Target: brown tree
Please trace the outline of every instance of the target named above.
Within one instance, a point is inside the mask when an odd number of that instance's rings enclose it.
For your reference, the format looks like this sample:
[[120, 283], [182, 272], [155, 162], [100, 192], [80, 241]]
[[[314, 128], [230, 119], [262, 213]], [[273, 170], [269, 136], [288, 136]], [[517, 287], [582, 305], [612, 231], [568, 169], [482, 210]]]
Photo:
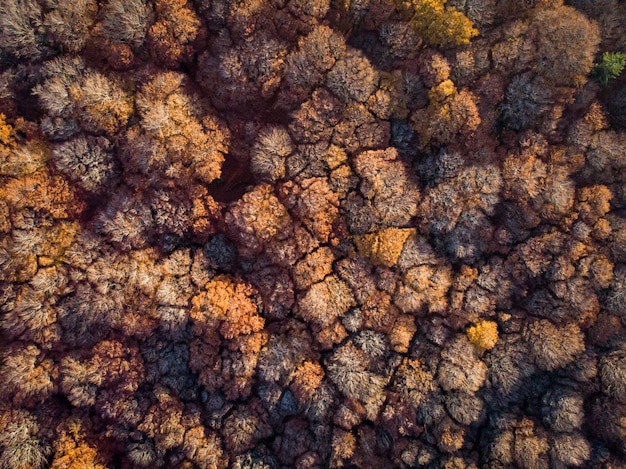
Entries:
[[559, 6], [551, 9], [540, 9], [533, 15], [530, 30], [534, 43], [537, 48], [537, 61], [535, 66], [538, 72], [559, 85], [572, 85], [577, 81], [584, 80], [591, 70], [600, 40], [599, 30], [595, 22], [590, 21], [582, 14], [572, 7], [568, 6]]
[[156, 21], [150, 28], [147, 35], [147, 46], [156, 60], [169, 67], [176, 67], [179, 63], [191, 60], [194, 50], [194, 42], [201, 33], [201, 22], [193, 10], [188, 8], [186, 0], [158, 0], [155, 5]]

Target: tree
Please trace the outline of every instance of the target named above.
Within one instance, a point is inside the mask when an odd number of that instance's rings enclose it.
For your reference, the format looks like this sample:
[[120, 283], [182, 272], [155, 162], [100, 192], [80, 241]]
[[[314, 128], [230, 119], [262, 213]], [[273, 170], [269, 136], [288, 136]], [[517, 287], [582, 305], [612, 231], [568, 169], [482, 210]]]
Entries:
[[402, 251], [404, 244], [409, 237], [415, 233], [415, 229], [410, 229], [389, 228], [373, 233], [355, 237], [354, 240], [361, 255], [370, 258], [374, 264], [389, 267], [395, 265]]
[[65, 51], [76, 53], [81, 51], [84, 47], [89, 37], [90, 31], [95, 21], [98, 8], [98, 3], [94, 0], [83, 0], [77, 1], [61, 0], [55, 3], [55, 8], [45, 14], [44, 19], [44, 23], [47, 31], [51, 34], [54, 41]]
[[538, 9], [532, 17], [530, 33], [537, 48], [535, 67], [540, 74], [558, 85], [573, 86], [577, 81], [583, 83], [593, 66], [594, 59], [600, 40], [599, 30], [596, 23], [587, 19], [584, 15], [571, 6], [561, 6], [545, 9]]
[[429, 89], [429, 104], [427, 108], [415, 111], [411, 117], [411, 124], [420, 137], [420, 147], [424, 148], [428, 145], [442, 145], [451, 144], [460, 139], [470, 137], [478, 127], [481, 121], [477, 104], [477, 97], [472, 93], [466, 90], [457, 91], [453, 82], [448, 79]]
[[555, 101], [548, 83], [540, 77], [525, 74], [523, 75], [516, 75], [511, 81], [506, 90], [505, 99], [499, 110], [499, 118], [502, 124], [513, 130], [519, 131], [534, 127], [538, 127], [549, 114]]
[[540, 196], [542, 188], [542, 184], [547, 176], [547, 166], [538, 158], [532, 155], [524, 155], [520, 157], [510, 156], [504, 160], [502, 168], [502, 174], [504, 181], [504, 196], [509, 199], [523, 203], [526, 198], [533, 199]]
[[478, 31], [474, 28], [471, 21], [462, 13], [451, 7], [444, 7], [445, 0], [395, 0], [396, 5], [411, 18], [410, 24], [430, 45], [444, 47], [463, 45], [468, 44], [471, 38], [477, 35]]
[[541, 432], [541, 427], [536, 428], [534, 423], [530, 419], [524, 418], [514, 430], [514, 442], [512, 446], [512, 454], [517, 465], [525, 469], [537, 468], [548, 469], [548, 457], [549, 444], [544, 432]]
[[485, 415], [484, 403], [482, 399], [474, 394], [458, 391], [454, 391], [445, 397], [445, 407], [451, 417], [457, 422], [462, 425], [470, 425], [474, 422], [481, 421]]
[[308, 402], [314, 397], [315, 393], [320, 386], [324, 377], [324, 371], [318, 362], [306, 361], [299, 366], [298, 366], [293, 374], [293, 379], [290, 385], [290, 388], [294, 394], [295, 398], [302, 403]]
[[544, 426], [560, 433], [571, 433], [581, 428], [584, 418], [583, 399], [581, 395], [563, 388], [553, 388], [546, 393], [542, 398], [542, 410]]
[[620, 75], [626, 65], [626, 53], [616, 52], [604, 52], [601, 61], [595, 65], [592, 71], [593, 76], [599, 81], [602, 86], [606, 86]]
[[222, 433], [224, 444], [231, 454], [240, 454], [255, 447], [259, 441], [272, 436], [272, 428], [267, 422], [267, 414], [258, 400], [252, 402], [247, 405], [240, 405], [234, 408], [233, 412], [225, 419], [222, 429]]
[[9, 0], [0, 4], [0, 49], [5, 53], [9, 53], [19, 59], [36, 59], [45, 54], [46, 50], [44, 37], [45, 33], [43, 25], [41, 8], [35, 0]]
[[221, 168], [229, 143], [230, 134], [219, 119], [208, 114], [198, 105], [197, 97], [187, 93], [188, 82], [186, 76], [180, 73], [167, 72], [158, 74], [142, 87], [136, 98], [136, 103], [141, 119], [139, 124], [130, 129], [126, 136], [126, 152], [128, 168], [146, 176], [156, 183], [168, 185], [164, 180], [200, 181], [209, 184], [221, 175]]
[[98, 72], [87, 71], [80, 84], [72, 84], [69, 88], [69, 94], [74, 103], [76, 116], [78, 120], [86, 130], [96, 133], [102, 132], [111, 135], [117, 132], [128, 120], [133, 110], [130, 100], [119, 85]]
[[143, 0], [133, 0], [129, 1], [119, 0], [109, 0], [104, 6], [102, 11], [101, 20], [97, 26], [97, 31], [115, 44], [125, 44], [137, 50], [143, 45], [149, 26], [153, 20], [153, 11], [150, 5]]
[[154, 439], [156, 448], [159, 452], [163, 453], [168, 450], [183, 444], [184, 439], [185, 429], [182, 423], [183, 411], [183, 405], [177, 397], [172, 395], [165, 387], [157, 386], [154, 392], [156, 401], [149, 409], [143, 420], [137, 427], [138, 430], [146, 433], [149, 437]]
[[298, 315], [311, 324], [313, 331], [317, 333], [319, 339], [325, 347], [330, 347], [344, 338], [346, 333], [342, 326], [337, 321], [350, 307], [355, 305], [354, 299], [347, 285], [335, 275], [327, 276], [322, 282], [313, 285], [300, 300], [298, 306]]
[[380, 39], [392, 56], [397, 58], [404, 59], [415, 56], [421, 43], [421, 39], [415, 30], [408, 23], [401, 21], [395, 22], [388, 22], [383, 25], [380, 30]]
[[123, 250], [128, 250], [145, 247], [147, 239], [146, 234], [153, 222], [150, 207], [127, 187], [123, 187], [112, 199], [108, 205], [99, 213], [95, 221], [96, 232], [103, 235], [112, 243]]
[[400, 353], [405, 353], [408, 351], [414, 336], [417, 330], [417, 327], [413, 315], [407, 314], [399, 314], [395, 319], [389, 335], [389, 340], [394, 351]]
[[335, 350], [328, 359], [326, 366], [328, 377], [337, 387], [340, 392], [349, 398], [356, 399], [365, 403], [377, 401], [383, 398], [383, 389], [387, 380], [382, 376], [374, 373], [369, 369], [370, 358], [365, 352], [360, 350], [349, 341], [347, 344]]
[[301, 0], [293, 0], [289, 3], [289, 7], [297, 16], [306, 15], [311, 16], [320, 20], [324, 18], [329, 10], [330, 4], [330, 0], [317, 0], [313, 1]]
[[232, 339], [238, 336], [257, 332], [264, 328], [264, 319], [258, 315], [256, 306], [251, 299], [254, 291], [250, 286], [227, 276], [216, 276], [204, 287], [204, 291], [192, 299], [192, 305], [191, 315], [197, 335], [206, 334], [211, 335], [216, 327], [224, 339]]
[[316, 283], [320, 282], [328, 275], [332, 272], [332, 264], [334, 257], [331, 250], [327, 247], [321, 247], [305, 256], [301, 261], [297, 263], [293, 270], [294, 281], [296, 288], [302, 290], [307, 289]]
[[344, 467], [346, 464], [354, 454], [356, 447], [356, 440], [354, 436], [351, 432], [347, 432], [337, 428], [333, 433], [333, 437], [331, 445], [331, 463], [333, 467]]
[[2, 450], [0, 453], [0, 468], [5, 469], [41, 469], [47, 466], [47, 452], [38, 435], [40, 428], [35, 416], [25, 410], [19, 409], [3, 409], [0, 410], [0, 447]]
[[[134, 394], [144, 379], [144, 365], [139, 351], [134, 345], [126, 345], [117, 341], [103, 340], [85, 352], [80, 351], [74, 354], [68, 354], [63, 358], [60, 368], [60, 389], [69, 401], [76, 407], [92, 408], [103, 418], [119, 422], [120, 424], [135, 425], [143, 418], [143, 412]], [[117, 394], [117, 399], [112, 402], [111, 397]]]
[[286, 173], [285, 164], [285, 160], [293, 153], [294, 148], [288, 133], [283, 127], [274, 127], [264, 129], [260, 132], [251, 153], [250, 162], [251, 170], [259, 182], [267, 182], [272, 183], [284, 177]]
[[51, 361], [35, 345], [21, 345], [17, 342], [3, 353], [0, 377], [5, 384], [2, 389], [1, 393], [7, 401], [11, 401], [17, 407], [29, 407], [34, 406], [49, 397], [55, 388], [54, 380], [56, 372]]
[[556, 461], [562, 464], [570, 466], [577, 466], [582, 467], [590, 459], [592, 451], [592, 447], [589, 441], [581, 433], [575, 433], [571, 434], [560, 434], [556, 436], [552, 444], [551, 451], [551, 457]]
[[103, 137], [97, 138], [80, 136], [54, 146], [52, 152], [52, 159], [56, 168], [79, 186], [87, 191], [97, 193], [106, 188], [110, 181], [117, 173], [117, 163], [113, 155], [111, 142]]
[[498, 338], [497, 322], [482, 320], [469, 327], [466, 333], [468, 338], [473, 345], [480, 351], [490, 350], [496, 345]]
[[335, 269], [340, 278], [348, 285], [353, 293], [355, 298], [358, 303], [364, 303], [370, 297], [378, 293], [376, 282], [373, 272], [373, 265], [368, 259], [361, 256], [356, 257], [348, 257], [337, 262]]
[[292, 213], [294, 219], [299, 220], [313, 237], [322, 243], [328, 242], [332, 232], [334, 223], [339, 213], [339, 200], [337, 196], [331, 189], [326, 178], [309, 178], [301, 180], [290, 181], [280, 186], [280, 195], [281, 201]]
[[278, 108], [290, 111], [295, 108], [309, 96], [311, 91], [323, 83], [329, 70], [335, 65], [336, 61], [344, 56], [346, 52], [345, 40], [331, 28], [325, 25], [317, 24], [307, 36], [298, 38], [298, 47], [289, 53], [285, 61], [284, 77], [285, 85], [280, 88], [277, 103]]
[[434, 187], [427, 188], [422, 199], [420, 211], [424, 225], [422, 229], [435, 237], [435, 244], [448, 253], [452, 259], [458, 259], [470, 264], [480, 257], [482, 253], [489, 249], [494, 229], [489, 217], [493, 215], [500, 197], [502, 182], [499, 169], [491, 165], [465, 167], [457, 175]]
[[379, 75], [364, 56], [354, 49], [349, 49], [345, 58], [338, 59], [328, 73], [326, 81], [327, 88], [346, 103], [354, 101], [360, 102], [364, 102], [374, 93], [378, 86], [379, 82]]
[[91, 445], [85, 430], [83, 427], [83, 422], [77, 418], [71, 418], [59, 425], [59, 433], [58, 437], [54, 443], [54, 453], [50, 469], [78, 469], [86, 467], [97, 469], [106, 469], [103, 459], [95, 448]]
[[357, 155], [354, 160], [354, 168], [356, 173], [361, 179], [359, 190], [360, 194], [352, 193], [344, 202], [348, 227], [353, 234], [360, 235], [373, 232], [380, 228], [397, 227], [405, 227], [417, 212], [417, 206], [420, 196], [415, 177], [404, 162], [400, 158], [395, 148], [391, 147], [384, 150], [374, 151], [365, 151]]
[[279, 201], [273, 193], [271, 185], [262, 184], [247, 193], [229, 209], [225, 216], [225, 222], [229, 233], [238, 246], [240, 254], [247, 257], [252, 257], [259, 254], [274, 238], [282, 238], [290, 231], [289, 227], [291, 222], [288, 211]]
[[[69, 129], [63, 130], [62, 134], [71, 130], [72, 119], [85, 130], [91, 133], [113, 135], [124, 127], [134, 110], [131, 100], [119, 81], [109, 78], [98, 71], [87, 68], [81, 58], [60, 57], [47, 62], [42, 69], [43, 83], [38, 84], [33, 91], [37, 96], [42, 106], [47, 112], [49, 118], [58, 118]], [[70, 133], [74, 133], [79, 129], [75, 129]]]
[[436, 263], [425, 263], [408, 269], [397, 289], [394, 296], [394, 304], [402, 311], [409, 314], [419, 314], [423, 308], [432, 313], [445, 311], [448, 306], [447, 294], [451, 284], [451, 271], [448, 265]]
[[250, 274], [250, 280], [257, 289], [261, 298], [263, 299], [264, 311], [268, 318], [277, 319], [284, 319], [289, 313], [295, 302], [294, 293], [294, 283], [288, 270], [282, 267], [269, 265], [258, 269]]
[[617, 350], [603, 357], [600, 363], [600, 377], [604, 393], [621, 402], [626, 402], [626, 354], [622, 351]]
[[486, 378], [487, 372], [487, 367], [478, 357], [475, 349], [466, 337], [462, 335], [458, 335], [447, 344], [442, 353], [442, 359], [438, 366], [437, 379], [442, 388], [447, 391], [456, 390], [474, 393], [482, 386]]
[[237, 110], [244, 113], [253, 108], [264, 109], [273, 98], [280, 86], [284, 71], [285, 60], [287, 55], [287, 47], [284, 41], [276, 36], [272, 31], [261, 29], [258, 33], [233, 43], [231, 33], [226, 33], [223, 38], [229, 38], [230, 44], [226, 46], [218, 42], [215, 46], [216, 54], [205, 52], [199, 58], [199, 67], [198, 80], [203, 89], [218, 110]]
[[208, 432], [204, 426], [200, 425], [186, 430], [183, 446], [183, 450], [188, 460], [192, 461], [199, 467], [206, 469], [223, 469], [227, 467], [228, 458], [224, 454], [220, 438], [214, 432]]
[[258, 313], [254, 298], [255, 291], [251, 286], [234, 277], [223, 275], [211, 279], [200, 292], [191, 299], [191, 308], [192, 331], [195, 338], [191, 341], [189, 366], [192, 371], [199, 373], [199, 381], [210, 393], [222, 388], [229, 398], [235, 399], [250, 394], [260, 349], [267, 342], [267, 335], [262, 331], [265, 321]]
[[525, 330], [525, 338], [529, 345], [531, 356], [537, 366], [541, 369], [551, 371], [568, 364], [585, 350], [584, 337], [578, 326], [571, 323], [559, 328], [555, 327], [549, 320], [541, 319], [543, 320], [533, 321], [528, 324]]
[[201, 23], [194, 11], [186, 6], [187, 0], [158, 0], [155, 5], [157, 20], [150, 28], [147, 35], [147, 45], [156, 60], [171, 68], [176, 67], [179, 63], [191, 60], [194, 50], [193, 44], [200, 34]]
[[404, 358], [396, 371], [392, 382], [393, 389], [398, 392], [403, 396], [399, 404], [408, 407], [414, 411], [428, 398], [430, 394], [436, 391], [436, 386], [433, 374], [417, 359]]
[[308, 143], [329, 142], [333, 132], [333, 127], [337, 125], [340, 121], [342, 116], [344, 107], [339, 100], [324, 88], [318, 88], [313, 93], [310, 99], [302, 104], [299, 109], [292, 114], [292, 119], [289, 126], [289, 131], [294, 141], [298, 143]]
[[624, 441], [624, 435], [626, 432], [626, 405], [622, 402], [611, 399], [604, 396], [597, 396], [591, 403], [589, 421], [598, 429], [597, 434], [601, 440], [614, 449], [614, 450], [620, 460], [626, 451], [626, 445]]

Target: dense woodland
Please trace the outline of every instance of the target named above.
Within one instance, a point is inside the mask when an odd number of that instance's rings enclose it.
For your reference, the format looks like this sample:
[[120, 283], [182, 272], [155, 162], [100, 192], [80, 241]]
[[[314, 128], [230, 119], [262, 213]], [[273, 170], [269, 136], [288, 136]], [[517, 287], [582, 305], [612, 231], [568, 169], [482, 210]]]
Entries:
[[4, 0], [0, 1], [0, 469], [208, 468], [267, 469], [298, 468], [626, 468], [626, 101], [626, 2], [619, 0], [361, 0]]

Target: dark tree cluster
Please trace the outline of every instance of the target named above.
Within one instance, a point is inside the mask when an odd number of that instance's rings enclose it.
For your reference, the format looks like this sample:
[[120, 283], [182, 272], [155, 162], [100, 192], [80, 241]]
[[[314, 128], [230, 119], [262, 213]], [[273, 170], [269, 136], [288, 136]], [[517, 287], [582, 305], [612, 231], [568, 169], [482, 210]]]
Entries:
[[259, 469], [313, 468], [545, 469], [626, 467], [626, 74], [626, 3], [614, 0], [0, 0], [0, 469], [88, 468]]

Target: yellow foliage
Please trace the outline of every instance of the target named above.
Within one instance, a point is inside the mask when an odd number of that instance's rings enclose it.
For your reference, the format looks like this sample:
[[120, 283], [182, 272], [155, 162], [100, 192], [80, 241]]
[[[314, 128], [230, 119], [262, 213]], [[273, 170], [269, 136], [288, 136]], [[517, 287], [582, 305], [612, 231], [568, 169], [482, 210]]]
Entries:
[[444, 7], [445, 0], [396, 0], [396, 4], [400, 9], [412, 14], [411, 25], [430, 45], [443, 47], [469, 44], [471, 38], [478, 34], [478, 30], [474, 28], [470, 19], [452, 7]]
[[65, 426], [59, 437], [54, 443], [55, 454], [51, 465], [51, 469], [82, 469], [86, 468], [93, 469], [106, 469], [106, 465], [102, 462], [97, 450], [86, 441], [81, 422], [75, 419], [71, 419]]
[[475, 347], [481, 351], [489, 350], [493, 348], [497, 342], [498, 336], [497, 324], [493, 321], [481, 320], [476, 323], [467, 330], [467, 336], [469, 340]]
[[369, 257], [374, 264], [387, 267], [395, 265], [400, 255], [405, 242], [416, 231], [413, 229], [389, 228], [377, 232], [360, 236], [356, 236], [354, 240], [360, 253], [364, 256]]
[[454, 84], [451, 79], [446, 79], [438, 85], [430, 89], [428, 93], [428, 97], [431, 102], [443, 102], [447, 98], [457, 92]]

